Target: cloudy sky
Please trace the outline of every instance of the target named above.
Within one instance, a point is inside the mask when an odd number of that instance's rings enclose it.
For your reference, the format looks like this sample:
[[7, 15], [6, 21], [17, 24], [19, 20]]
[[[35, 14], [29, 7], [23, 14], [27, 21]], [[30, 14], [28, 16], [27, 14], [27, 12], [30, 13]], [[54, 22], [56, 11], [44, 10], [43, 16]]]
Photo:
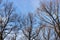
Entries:
[[17, 9], [19, 10], [16, 10], [23, 13], [34, 12], [39, 5], [39, 0], [11, 0], [9, 1], [13, 1], [16, 8]]

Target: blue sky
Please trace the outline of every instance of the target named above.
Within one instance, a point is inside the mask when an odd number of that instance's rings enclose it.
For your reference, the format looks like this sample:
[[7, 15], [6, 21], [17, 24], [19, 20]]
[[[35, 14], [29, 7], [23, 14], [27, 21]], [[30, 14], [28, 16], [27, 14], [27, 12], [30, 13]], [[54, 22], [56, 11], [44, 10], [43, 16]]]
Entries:
[[10, 0], [8, 1], [13, 1], [16, 8], [18, 12], [26, 13], [30, 12], [34, 12], [36, 9], [37, 8], [39, 7], [39, 0]]

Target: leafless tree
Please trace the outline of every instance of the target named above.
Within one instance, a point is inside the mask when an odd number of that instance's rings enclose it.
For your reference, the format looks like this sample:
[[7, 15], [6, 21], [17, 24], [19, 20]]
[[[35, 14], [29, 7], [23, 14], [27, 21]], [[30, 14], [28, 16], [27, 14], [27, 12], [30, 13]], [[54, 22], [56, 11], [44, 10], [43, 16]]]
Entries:
[[[36, 22], [32, 20], [34, 20], [34, 14], [29, 13], [28, 16], [29, 21], [27, 20], [30, 24], [28, 25], [30, 26], [26, 26], [22, 31], [25, 36], [28, 40], [35, 40], [38, 35], [39, 35], [41, 29], [45, 26], [41, 27], [43, 26], [40, 26], [35, 29], [34, 30], [34, 26], [32, 25], [36, 25], [33, 23]], [[26, 23], [25, 21], [24, 23]], [[34, 31], [35, 31], [35, 32], [34, 33]]]
[[48, 1], [44, 0], [46, 1], [42, 0], [45, 2], [41, 2], [40, 8], [38, 8], [38, 11], [37, 11], [39, 15], [40, 19], [41, 20], [47, 24], [51, 25], [51, 28], [52, 26], [59, 37], [60, 39], [60, 0], [53, 0], [55, 1], [51, 0]]
[[[4, 38], [6, 38], [7, 35], [15, 28], [15, 26], [13, 26], [14, 24], [13, 25], [10, 22], [14, 22], [15, 21], [14, 18], [10, 17], [13, 16], [14, 14], [16, 12], [14, 11], [13, 3], [12, 2], [8, 2], [3, 4], [3, 8], [0, 8], [0, 40], [4, 40]], [[8, 28], [9, 26], [11, 27], [11, 26], [13, 26], [12, 28]], [[6, 31], [5, 30], [10, 30], [6, 33]], [[17, 17], [17, 16], [16, 17]], [[14, 21], [13, 20], [14, 20]], [[5, 34], [6, 33], [6, 34]]]

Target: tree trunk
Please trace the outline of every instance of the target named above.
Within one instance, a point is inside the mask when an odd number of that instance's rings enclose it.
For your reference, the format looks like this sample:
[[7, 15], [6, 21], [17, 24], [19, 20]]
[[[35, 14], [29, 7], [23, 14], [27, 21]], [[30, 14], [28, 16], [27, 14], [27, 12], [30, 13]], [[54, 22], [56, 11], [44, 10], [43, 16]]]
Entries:
[[0, 34], [0, 40], [3, 40], [3, 36], [1, 31]]
[[29, 40], [31, 40], [31, 30], [29, 33]]
[[30, 40], [31, 36], [30, 38], [30, 33], [29, 35], [29, 40]]

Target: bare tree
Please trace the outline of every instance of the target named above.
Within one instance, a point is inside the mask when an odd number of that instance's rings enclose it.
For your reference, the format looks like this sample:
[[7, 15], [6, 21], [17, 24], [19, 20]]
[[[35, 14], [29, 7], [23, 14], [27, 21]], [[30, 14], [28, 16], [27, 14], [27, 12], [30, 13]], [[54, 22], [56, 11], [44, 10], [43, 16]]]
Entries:
[[[14, 26], [9, 22], [15, 22], [11, 20], [15, 19], [10, 16], [13, 16], [14, 12], [14, 10], [12, 2], [6, 2], [8, 3], [4, 3], [3, 6], [5, 8], [0, 8], [0, 40], [4, 40], [4, 37], [5, 39], [7, 35], [13, 30], [15, 26], [11, 28], [7, 28], [10, 26]], [[6, 33], [8, 34], [4, 34], [7, 32], [4, 30], [11, 30]], [[17, 17], [17, 16], [16, 15], [16, 17]]]
[[[56, 0], [52, 1], [54, 0], [51, 0], [47, 1], [41, 2], [40, 8], [38, 8], [38, 12], [40, 19], [41, 20], [47, 24], [51, 25], [51, 28], [52, 26], [59, 37], [60, 37], [60, 0]], [[39, 13], [40, 13], [40, 14], [39, 15]]]
[[[36, 25], [33, 23], [36, 22], [32, 20], [34, 20], [34, 15], [33, 17], [34, 14], [29, 13], [28, 15], [28, 19], [30, 19], [26, 21], [30, 23], [28, 27], [27, 25], [22, 31], [25, 36], [28, 40], [35, 40], [38, 35], [39, 35], [41, 29], [45, 26], [41, 27], [43, 26], [40, 26], [34, 29], [34, 26], [32, 25]], [[24, 25], [26, 23], [24, 20]], [[34, 31], [35, 31], [35, 32], [34, 33]]]

